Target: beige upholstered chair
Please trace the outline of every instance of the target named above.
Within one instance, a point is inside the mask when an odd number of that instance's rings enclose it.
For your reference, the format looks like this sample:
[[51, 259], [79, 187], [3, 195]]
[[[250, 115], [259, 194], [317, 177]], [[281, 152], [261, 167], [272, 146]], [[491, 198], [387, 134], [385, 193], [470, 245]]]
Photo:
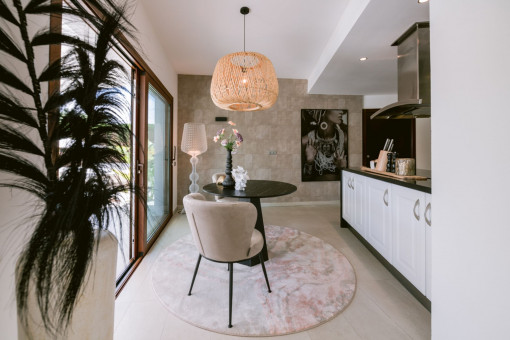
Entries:
[[[225, 202], [230, 201], [228, 202], [233, 202], [240, 201], [236, 198], [230, 197], [225, 197], [217, 195], [215, 195], [215, 200], [220, 202]], [[223, 176], [227, 176], [226, 175], [224, 172], [220, 172], [218, 173], [214, 173], [212, 176], [212, 181], [213, 183], [217, 183], [219, 177]]]
[[183, 202], [194, 242], [198, 250], [199, 254], [188, 295], [190, 296], [202, 256], [214, 262], [228, 263], [230, 277], [229, 284], [229, 322], [228, 327], [232, 328], [232, 302], [233, 280], [233, 263], [244, 261], [258, 255], [261, 263], [269, 293], [271, 292], [261, 252], [264, 242], [262, 234], [255, 227], [257, 212], [253, 204], [246, 202], [218, 202], [206, 201], [202, 194], [194, 193], [184, 197]]

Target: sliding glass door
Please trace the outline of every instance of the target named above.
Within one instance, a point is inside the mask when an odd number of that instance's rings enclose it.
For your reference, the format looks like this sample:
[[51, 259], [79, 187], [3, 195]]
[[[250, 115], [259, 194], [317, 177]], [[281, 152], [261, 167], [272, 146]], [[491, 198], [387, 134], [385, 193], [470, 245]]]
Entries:
[[164, 97], [149, 83], [148, 92], [147, 133], [147, 222], [147, 241], [148, 243], [156, 232], [168, 218], [170, 213], [170, 168], [171, 164], [170, 149], [171, 132], [170, 127], [170, 105]]

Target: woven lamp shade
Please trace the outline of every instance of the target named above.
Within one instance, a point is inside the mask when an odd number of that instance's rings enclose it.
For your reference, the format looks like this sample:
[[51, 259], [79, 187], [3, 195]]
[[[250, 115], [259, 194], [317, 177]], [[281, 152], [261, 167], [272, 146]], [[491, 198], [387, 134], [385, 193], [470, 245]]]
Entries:
[[207, 149], [207, 143], [205, 125], [202, 123], [185, 123], [184, 126], [181, 144], [181, 150], [186, 153], [192, 156], [196, 156], [204, 153]]
[[236, 52], [222, 57], [217, 63], [212, 77], [211, 90], [211, 97], [215, 105], [223, 109], [234, 111], [252, 111], [263, 110], [269, 108], [276, 102], [278, 95], [278, 82], [274, 68], [270, 60], [262, 54], [254, 52]]

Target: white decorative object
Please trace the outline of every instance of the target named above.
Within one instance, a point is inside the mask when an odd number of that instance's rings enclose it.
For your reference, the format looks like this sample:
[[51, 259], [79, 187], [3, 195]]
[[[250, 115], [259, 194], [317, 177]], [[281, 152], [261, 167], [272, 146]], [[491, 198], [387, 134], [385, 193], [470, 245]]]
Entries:
[[235, 190], [237, 190], [244, 191], [246, 187], [249, 176], [248, 177], [247, 172], [243, 167], [239, 166], [237, 168], [232, 170], [232, 176], [234, 177], [235, 183]]
[[191, 181], [191, 184], [189, 188], [190, 193], [195, 193], [199, 191], [198, 180], [199, 177], [196, 171], [196, 166], [198, 162], [197, 156], [203, 153], [207, 150], [207, 144], [205, 126], [203, 123], [185, 123], [184, 126], [181, 145], [181, 150], [186, 153], [192, 156], [190, 160], [192, 167], [192, 172], [189, 177]]

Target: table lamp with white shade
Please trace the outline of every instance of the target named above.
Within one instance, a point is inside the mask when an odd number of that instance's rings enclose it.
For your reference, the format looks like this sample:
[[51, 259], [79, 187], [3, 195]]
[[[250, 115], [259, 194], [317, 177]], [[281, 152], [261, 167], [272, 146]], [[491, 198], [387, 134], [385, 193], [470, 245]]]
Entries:
[[197, 183], [199, 177], [196, 171], [196, 166], [198, 162], [197, 156], [203, 153], [207, 150], [207, 143], [205, 127], [204, 123], [185, 123], [182, 137], [181, 146], [181, 150], [191, 156], [190, 161], [192, 165], [192, 171], [189, 177], [191, 181], [189, 188], [190, 193], [195, 193], [199, 191], [199, 187]]

